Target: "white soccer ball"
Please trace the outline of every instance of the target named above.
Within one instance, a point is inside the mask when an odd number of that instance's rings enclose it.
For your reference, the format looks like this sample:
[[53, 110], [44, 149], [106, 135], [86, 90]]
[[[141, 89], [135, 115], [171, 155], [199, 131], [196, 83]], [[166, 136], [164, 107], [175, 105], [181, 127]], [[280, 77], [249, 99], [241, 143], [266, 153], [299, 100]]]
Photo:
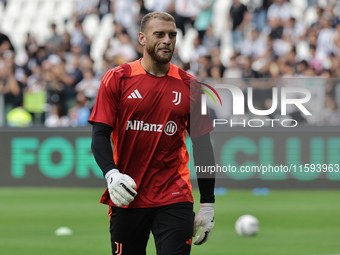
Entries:
[[238, 235], [239, 234], [241, 236], [253, 236], [257, 234], [259, 230], [259, 222], [257, 218], [251, 215], [247, 214], [246, 215], [242, 215], [242, 216], [238, 218], [235, 224], [235, 228]]
[[58, 228], [55, 232], [55, 235], [59, 236], [63, 236], [72, 235], [73, 231], [70, 228], [66, 227], [62, 227]]

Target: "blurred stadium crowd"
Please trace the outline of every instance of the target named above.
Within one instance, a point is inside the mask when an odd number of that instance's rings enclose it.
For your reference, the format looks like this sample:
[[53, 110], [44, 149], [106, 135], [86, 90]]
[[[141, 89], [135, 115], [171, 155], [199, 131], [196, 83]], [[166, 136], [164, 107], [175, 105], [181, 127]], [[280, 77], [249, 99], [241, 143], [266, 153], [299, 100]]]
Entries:
[[[307, 77], [340, 78], [340, 1], [333, 0], [173, 0], [0, 0], [0, 126], [20, 126], [43, 125], [50, 127], [86, 126], [103, 74], [110, 68], [142, 57], [142, 49], [138, 42], [138, 31], [141, 18], [150, 11], [167, 11], [175, 17], [179, 34], [176, 49], [172, 62], [207, 83], [212, 79], [233, 78], [284, 78]], [[340, 100], [340, 92], [337, 85], [337, 79], [332, 79], [325, 86], [324, 97], [325, 117], [320, 125], [338, 125], [340, 118], [338, 107]], [[262, 93], [257, 93], [258, 107], [266, 107], [266, 99], [272, 95], [267, 92], [271, 87], [270, 83], [254, 83], [255, 89]]]

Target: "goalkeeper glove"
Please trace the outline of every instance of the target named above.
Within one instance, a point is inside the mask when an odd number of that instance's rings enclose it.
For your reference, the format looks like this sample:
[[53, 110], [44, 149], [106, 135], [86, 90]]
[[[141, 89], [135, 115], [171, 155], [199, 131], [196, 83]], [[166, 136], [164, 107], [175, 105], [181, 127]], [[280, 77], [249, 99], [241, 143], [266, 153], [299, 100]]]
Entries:
[[112, 201], [116, 206], [121, 207], [124, 205], [128, 206], [127, 205], [134, 200], [134, 198], [137, 194], [137, 192], [133, 189], [136, 189], [136, 184], [134, 180], [129, 176], [121, 173], [116, 169], [113, 169], [106, 173], [105, 178], [107, 182], [109, 195]]
[[193, 235], [194, 237], [201, 226], [201, 230], [199, 235], [196, 239], [194, 243], [196, 245], [200, 245], [206, 242], [209, 238], [211, 234], [214, 227], [214, 204], [212, 203], [201, 203], [201, 207], [196, 217], [195, 216], [194, 227]]

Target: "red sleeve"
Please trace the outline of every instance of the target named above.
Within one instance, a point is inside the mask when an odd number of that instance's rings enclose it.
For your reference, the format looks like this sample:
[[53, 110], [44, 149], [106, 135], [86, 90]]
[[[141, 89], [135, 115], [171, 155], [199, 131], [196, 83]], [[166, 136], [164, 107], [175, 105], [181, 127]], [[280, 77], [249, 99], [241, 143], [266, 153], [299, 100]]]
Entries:
[[192, 77], [190, 80], [190, 118], [189, 116], [190, 121], [187, 130], [191, 138], [196, 138], [204, 135], [212, 131], [213, 127], [210, 119], [209, 114], [203, 115], [201, 113], [201, 96], [204, 92], [199, 88], [203, 87], [201, 86], [196, 78]]
[[103, 77], [101, 83], [95, 103], [95, 104], [90, 117], [88, 121], [91, 123], [98, 122], [106, 124], [112, 127], [114, 127], [116, 123], [116, 120], [118, 116], [119, 101], [120, 95], [120, 86], [119, 86], [121, 74], [123, 70], [120, 66], [107, 71]]

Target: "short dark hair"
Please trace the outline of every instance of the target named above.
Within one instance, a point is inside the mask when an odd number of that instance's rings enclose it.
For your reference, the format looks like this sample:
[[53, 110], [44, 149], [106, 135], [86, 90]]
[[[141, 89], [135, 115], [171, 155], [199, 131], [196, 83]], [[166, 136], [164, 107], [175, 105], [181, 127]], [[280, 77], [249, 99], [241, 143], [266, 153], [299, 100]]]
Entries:
[[140, 25], [140, 31], [144, 33], [147, 25], [149, 21], [156, 18], [166, 21], [170, 21], [175, 23], [175, 20], [173, 16], [168, 13], [164, 12], [156, 11], [158, 12], [153, 12], [149, 13], [143, 17], [143, 18]]

